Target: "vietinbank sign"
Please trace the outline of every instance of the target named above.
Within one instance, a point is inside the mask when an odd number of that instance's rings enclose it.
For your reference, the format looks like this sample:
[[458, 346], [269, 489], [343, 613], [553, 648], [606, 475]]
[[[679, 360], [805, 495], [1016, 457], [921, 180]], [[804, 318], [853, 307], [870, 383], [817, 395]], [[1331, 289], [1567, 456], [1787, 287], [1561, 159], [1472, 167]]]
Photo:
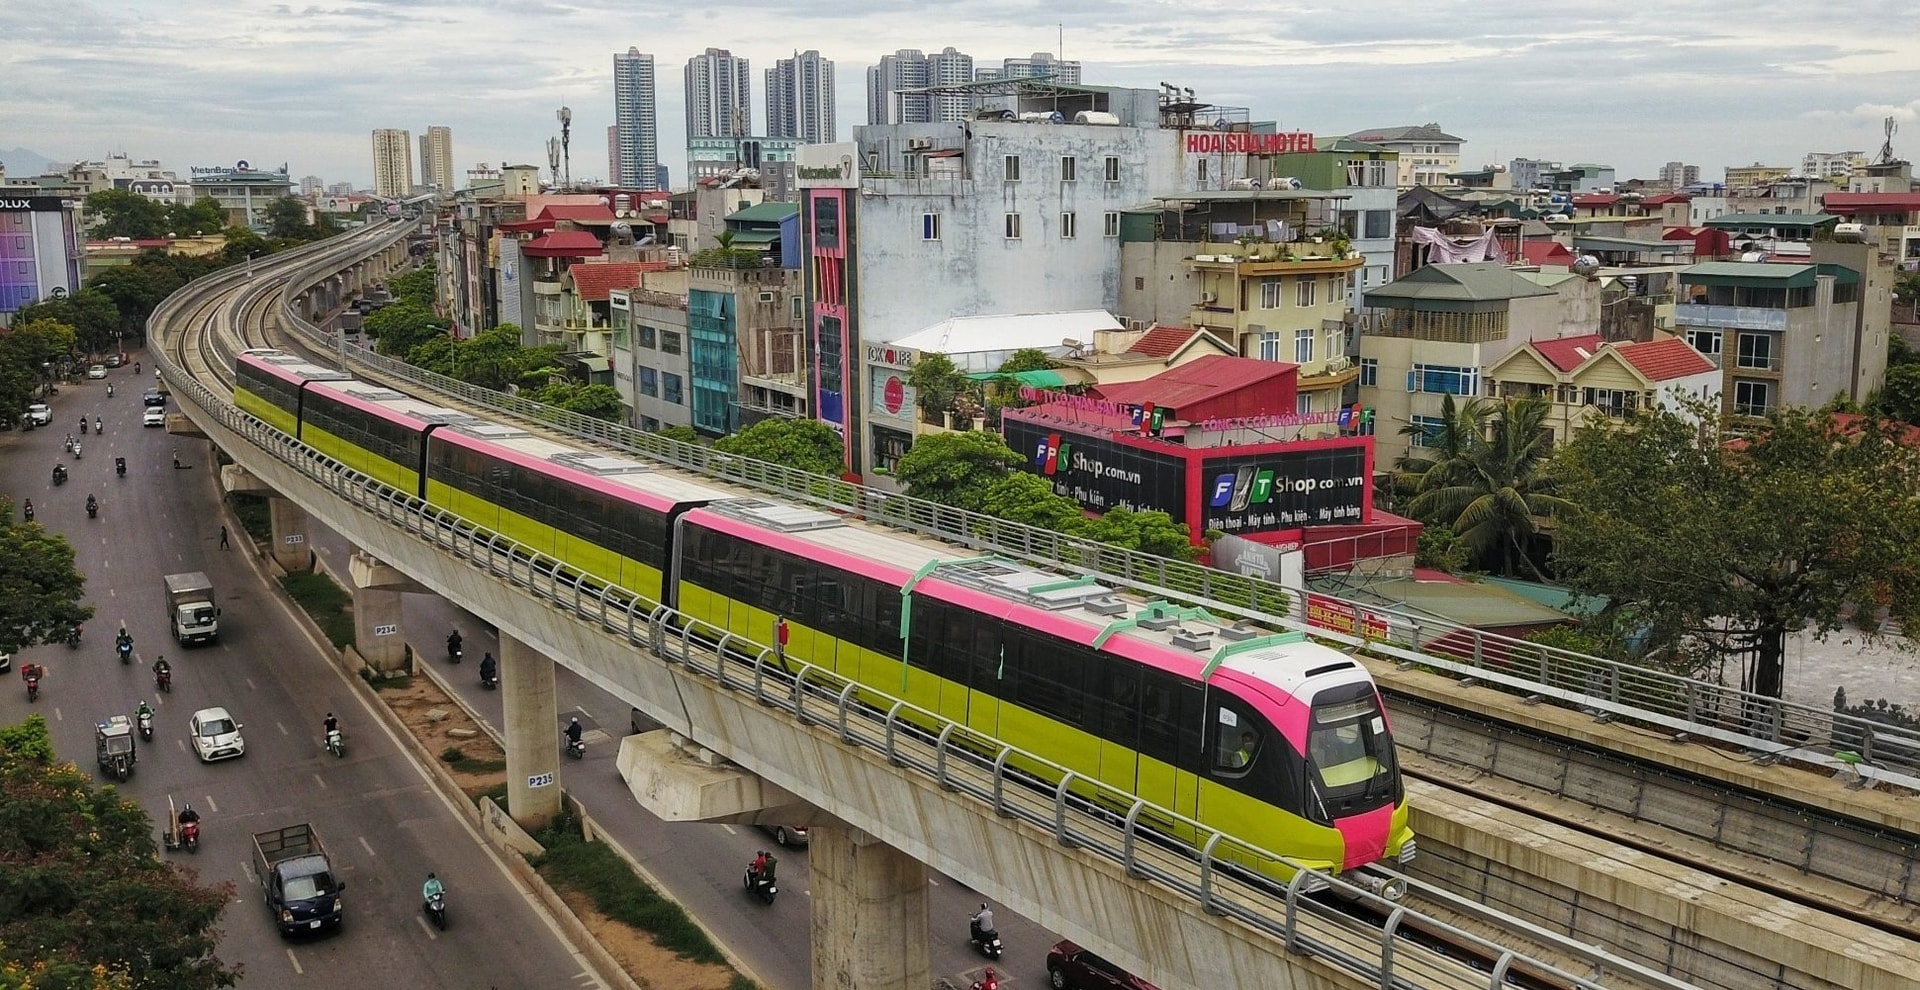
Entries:
[[860, 164], [857, 145], [850, 142], [828, 144], [802, 145], [797, 148], [795, 160], [796, 183], [799, 188], [858, 188], [860, 184]]
[[1231, 131], [1190, 132], [1185, 135], [1185, 150], [1190, 154], [1235, 154], [1258, 155], [1313, 152], [1315, 148], [1314, 136], [1309, 132], [1293, 132], [1268, 134]]

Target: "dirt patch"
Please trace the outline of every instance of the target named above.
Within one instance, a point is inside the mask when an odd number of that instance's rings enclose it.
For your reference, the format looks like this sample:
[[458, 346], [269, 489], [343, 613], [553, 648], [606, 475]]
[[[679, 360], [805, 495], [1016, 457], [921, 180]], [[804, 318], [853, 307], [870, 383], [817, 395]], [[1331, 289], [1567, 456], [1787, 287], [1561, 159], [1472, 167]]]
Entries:
[[[491, 763], [504, 766], [504, 750], [429, 678], [415, 675], [403, 686], [382, 687], [377, 694], [395, 712], [443, 772], [447, 772], [470, 799], [505, 786], [505, 769], [476, 772], [462, 767]], [[647, 934], [599, 913], [583, 894], [562, 890], [562, 900], [599, 943], [640, 986], [652, 990], [729, 990], [736, 977], [731, 967], [690, 962], [656, 945]], [[454, 765], [443, 757], [448, 748], [459, 748], [464, 759]]]
[[562, 899], [599, 943], [634, 980], [650, 990], [728, 990], [736, 976], [730, 967], [687, 961], [654, 945], [646, 935], [596, 912], [585, 895], [572, 891], [561, 891]]
[[[415, 675], [403, 686], [381, 688], [378, 692], [381, 699], [395, 712], [441, 768], [451, 776], [462, 791], [471, 799], [505, 784], [506, 770], [475, 772], [462, 767], [469, 762], [504, 764], [504, 751], [456, 704], [429, 679]], [[449, 748], [458, 748], [466, 759], [461, 765], [451, 764], [442, 757]]]

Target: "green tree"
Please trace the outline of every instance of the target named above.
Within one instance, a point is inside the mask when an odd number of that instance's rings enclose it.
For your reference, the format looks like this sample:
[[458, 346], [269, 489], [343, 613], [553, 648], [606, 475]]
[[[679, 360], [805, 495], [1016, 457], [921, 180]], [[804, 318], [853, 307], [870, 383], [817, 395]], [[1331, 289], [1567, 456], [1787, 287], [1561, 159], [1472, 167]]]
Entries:
[[1047, 355], [1043, 350], [1036, 348], [1022, 348], [1012, 353], [998, 369], [998, 374], [1009, 375], [1027, 371], [1056, 369], [1062, 367], [1062, 363]]
[[1906, 273], [1897, 277], [1893, 291], [1896, 296], [1910, 303], [1920, 298], [1920, 273]]
[[1888, 368], [1883, 387], [1879, 395], [1878, 408], [1884, 414], [1910, 424], [1920, 425], [1920, 363], [1910, 363]]
[[71, 326], [53, 320], [38, 319], [14, 324], [0, 337], [0, 421], [8, 425], [15, 423], [40, 386], [46, 382], [48, 365], [55, 367], [73, 353], [77, 339]]
[[1023, 457], [1007, 447], [1000, 435], [988, 432], [969, 431], [935, 434], [918, 438], [895, 466], [895, 478], [914, 496], [957, 507], [977, 509], [989, 487], [1023, 462]]
[[1517, 564], [1538, 581], [1547, 580], [1532, 560], [1533, 545], [1550, 519], [1569, 512], [1573, 505], [1554, 493], [1555, 484], [1548, 467], [1553, 434], [1546, 422], [1551, 409], [1543, 398], [1529, 397], [1504, 399], [1491, 414], [1486, 435], [1469, 437], [1462, 451], [1422, 471], [1419, 493], [1408, 506], [1415, 517], [1445, 523], [1470, 550], [1480, 566], [1496, 565], [1502, 575], [1514, 575]]
[[[485, 388], [503, 390], [510, 384], [528, 384], [522, 381], [533, 356], [520, 343], [520, 329], [512, 324], [503, 324], [456, 342], [452, 357], [454, 376], [466, 382]], [[407, 310], [427, 313], [444, 334], [446, 323], [421, 306], [403, 303]], [[403, 307], [397, 305], [383, 308], [376, 315]], [[544, 378], [535, 387], [547, 384]]]
[[430, 310], [412, 303], [397, 303], [382, 308], [366, 316], [363, 322], [363, 331], [375, 339], [377, 348], [381, 353], [403, 358], [410, 356], [415, 348], [435, 337], [445, 336], [449, 325]]
[[98, 290], [90, 287], [63, 298], [45, 300], [23, 308], [14, 316], [17, 321], [48, 319], [71, 327], [75, 332], [76, 346], [89, 355], [115, 349], [121, 327], [121, 316], [113, 298]]
[[1076, 500], [1054, 493], [1050, 482], [1040, 476], [1022, 471], [1015, 471], [989, 483], [978, 498], [977, 512], [1025, 525], [1071, 535], [1086, 533], [1089, 522], [1083, 509]]
[[1198, 558], [1202, 548], [1193, 545], [1188, 525], [1175, 522], [1167, 513], [1159, 510], [1135, 511], [1124, 508], [1115, 508], [1107, 511], [1085, 528], [1084, 535], [1090, 539], [1180, 561], [1192, 561]]
[[777, 464], [805, 472], [837, 477], [845, 470], [845, 455], [842, 440], [827, 424], [811, 418], [795, 419], [773, 417], [756, 422], [735, 434], [715, 440], [714, 449], [726, 453]]
[[973, 387], [973, 383], [946, 355], [938, 353], [923, 353], [916, 361], [908, 376], [908, 381], [916, 390], [918, 406], [929, 419], [937, 424], [942, 420], [942, 414], [955, 410], [955, 400]]
[[572, 380], [552, 382], [534, 391], [531, 397], [536, 401], [580, 414], [611, 422], [618, 422], [623, 418], [624, 408], [620, 393], [612, 385], [584, 383]]
[[226, 242], [219, 254], [220, 261], [226, 265], [242, 264], [254, 258], [264, 257], [273, 253], [273, 246], [267, 239], [245, 227], [234, 226], [226, 229], [225, 234]]
[[395, 300], [412, 302], [422, 306], [431, 307], [435, 300], [435, 269], [430, 266], [423, 266], [391, 278], [386, 283]]
[[1665, 409], [1641, 418], [1629, 428], [1588, 428], [1557, 452], [1554, 467], [1563, 495], [1580, 508], [1557, 528], [1554, 558], [1563, 579], [1579, 592], [1610, 599], [1610, 608], [1630, 610], [1677, 669], [1691, 669], [1690, 646], [1704, 647], [1713, 659], [1731, 656], [1749, 635], [1758, 653], [1747, 684], [1759, 694], [1781, 696], [1786, 636], [1808, 627], [1819, 637], [1840, 628], [1846, 617], [1856, 615], [1870, 638], [1881, 634], [1873, 618], [1883, 606], [1909, 629], [1920, 628], [1920, 502], [1909, 497], [1920, 478], [1920, 456], [1876, 420], [1849, 436], [1836, 430], [1830, 417], [1812, 410], [1777, 410], [1760, 430], [1741, 437], [1722, 419], [1707, 415], [1702, 423]]
[[700, 442], [701, 438], [696, 430], [689, 425], [675, 424], [653, 431], [666, 439], [688, 444], [696, 444]]
[[34, 982], [11, 982], [10, 986], [57, 987], [135, 986], [176, 990], [208, 990], [236, 985], [239, 974], [217, 959], [218, 919], [232, 886], [202, 887], [158, 857], [148, 816], [111, 786], [99, 787], [71, 763], [55, 763], [45, 721], [36, 714], [21, 724], [0, 729], [0, 856], [7, 864], [0, 877], [0, 974], [38, 970]]
[[64, 538], [37, 524], [15, 522], [16, 507], [9, 501], [0, 500], [0, 651], [12, 652], [21, 647], [62, 640], [70, 627], [93, 617], [93, 607], [81, 604], [85, 580], [74, 566], [74, 551]]
[[454, 375], [454, 353], [458, 342], [452, 336], [443, 335], [429, 338], [411, 349], [405, 357], [408, 363], [425, 370], [451, 377]]
[[219, 266], [218, 259], [204, 259], [170, 255], [162, 250], [149, 250], [135, 257], [130, 264], [109, 269], [89, 280], [88, 287], [105, 295], [116, 305], [125, 333], [143, 334], [146, 321], [158, 304], [174, 291], [193, 279], [209, 273]]
[[127, 190], [113, 189], [89, 194], [85, 202], [85, 214], [89, 218], [91, 235], [101, 239], [122, 237], [140, 240], [162, 238], [168, 233], [168, 211], [164, 205], [144, 195]]
[[227, 215], [216, 201], [209, 197], [200, 197], [189, 204], [177, 203], [168, 208], [168, 231], [176, 236], [190, 236], [217, 233], [227, 226]]
[[317, 232], [309, 219], [309, 207], [305, 202], [291, 195], [283, 195], [270, 201], [264, 211], [268, 227], [268, 237], [299, 241], [312, 240]]

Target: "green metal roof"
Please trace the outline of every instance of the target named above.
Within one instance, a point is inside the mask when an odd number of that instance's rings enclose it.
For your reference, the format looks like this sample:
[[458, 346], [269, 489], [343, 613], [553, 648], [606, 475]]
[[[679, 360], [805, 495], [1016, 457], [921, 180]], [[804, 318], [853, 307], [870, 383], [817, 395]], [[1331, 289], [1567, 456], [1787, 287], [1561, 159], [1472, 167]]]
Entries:
[[1682, 269], [1679, 273], [1680, 281], [1691, 284], [1763, 288], [1810, 288], [1820, 274], [1833, 276], [1838, 284], [1858, 284], [1861, 275], [1852, 268], [1830, 264], [1790, 264], [1759, 262], [1705, 262]]
[[1763, 226], [1768, 227], [1807, 227], [1822, 226], [1839, 222], [1843, 218], [1833, 214], [1799, 214], [1736, 213], [1724, 215], [1706, 220], [1703, 225], [1714, 228], [1745, 227]]
[[1478, 263], [1429, 265], [1365, 294], [1365, 304], [1443, 311], [1482, 311], [1502, 309], [1498, 304], [1517, 298], [1552, 295], [1556, 290], [1539, 284], [1499, 263]]
[[1641, 239], [1580, 234], [1576, 233], [1573, 238], [1575, 247], [1589, 246], [1598, 250], [1651, 251], [1668, 253], [1692, 248], [1693, 241], [1672, 241], [1657, 239]]
[[[1054, 388], [1064, 387], [1070, 384], [1080, 384], [1080, 379], [1076, 378], [1073, 382], [1069, 382], [1058, 370], [1037, 369], [1013, 373], [1013, 377], [1022, 385], [1035, 387]], [[976, 380], [990, 380], [1002, 377], [1000, 372], [980, 372], [968, 374], [968, 378]]]
[[733, 230], [731, 240], [734, 245], [767, 244], [779, 241], [781, 236], [779, 230]]
[[727, 215], [725, 219], [729, 221], [752, 222], [778, 222], [791, 215], [797, 214], [799, 207], [798, 203], [782, 202], [764, 202]]

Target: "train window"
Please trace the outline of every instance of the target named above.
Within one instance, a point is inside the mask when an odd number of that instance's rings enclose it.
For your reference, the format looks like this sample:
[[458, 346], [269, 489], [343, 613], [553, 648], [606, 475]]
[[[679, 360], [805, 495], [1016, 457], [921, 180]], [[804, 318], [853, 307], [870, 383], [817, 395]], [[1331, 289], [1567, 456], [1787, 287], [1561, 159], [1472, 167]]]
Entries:
[[1073, 725], [1082, 725], [1084, 717], [1085, 687], [1085, 662], [1075, 645], [1027, 629], [1009, 628], [1006, 640], [1006, 651], [1010, 668], [1016, 672], [1017, 704]]
[[1369, 793], [1376, 778], [1392, 774], [1391, 742], [1375, 696], [1369, 692], [1362, 696], [1338, 701], [1322, 700], [1314, 705], [1306, 754], [1322, 783], [1330, 792], [1353, 787]]
[[1139, 716], [1141, 671], [1136, 665], [1089, 651], [1087, 655], [1089, 667], [1090, 710], [1088, 714], [1088, 728], [1109, 741], [1133, 749], [1139, 742], [1140, 720]]
[[1198, 757], [1198, 749], [1187, 745], [1197, 731], [1187, 728], [1183, 700], [1186, 689], [1184, 683], [1174, 675], [1150, 669], [1141, 671], [1140, 705], [1138, 714], [1139, 730], [1139, 748], [1144, 755], [1168, 764], [1183, 765]]
[[1214, 704], [1211, 721], [1216, 740], [1214, 750], [1214, 768], [1217, 774], [1240, 775], [1249, 772], [1260, 755], [1262, 735], [1257, 724], [1239, 703], [1231, 702]]

